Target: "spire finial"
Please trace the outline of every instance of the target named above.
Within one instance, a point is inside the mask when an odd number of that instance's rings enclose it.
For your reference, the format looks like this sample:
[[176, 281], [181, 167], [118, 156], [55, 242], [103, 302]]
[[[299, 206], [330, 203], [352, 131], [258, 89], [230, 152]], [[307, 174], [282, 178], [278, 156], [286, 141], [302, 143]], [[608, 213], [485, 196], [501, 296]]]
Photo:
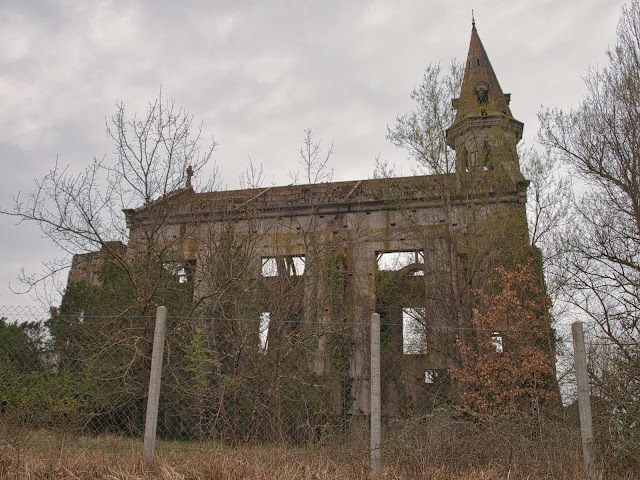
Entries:
[[472, 26], [475, 27], [475, 20], [473, 8], [472, 10]]
[[187, 168], [186, 173], [187, 173], [186, 188], [192, 188], [192, 178], [194, 174], [193, 168], [190, 164]]

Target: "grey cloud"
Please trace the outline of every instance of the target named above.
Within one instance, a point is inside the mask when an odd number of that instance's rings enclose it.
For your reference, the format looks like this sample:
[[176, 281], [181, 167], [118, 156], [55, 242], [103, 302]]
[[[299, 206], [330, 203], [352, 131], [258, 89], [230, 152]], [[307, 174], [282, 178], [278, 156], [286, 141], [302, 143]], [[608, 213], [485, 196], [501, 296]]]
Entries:
[[[432, 61], [447, 64], [452, 57], [464, 58], [468, 47], [472, 2], [476, 11], [478, 29], [504, 89], [513, 94], [513, 114], [524, 123], [528, 143], [534, 138], [539, 104], [573, 103], [577, 97], [585, 67], [603, 58], [605, 48], [615, 37], [615, 23], [622, 1], [576, 0], [557, 2], [525, 0], [507, 5], [496, 0], [449, 2], [402, 0], [396, 2], [328, 1], [151, 1], [68, 2], [23, 0], [0, 5], [2, 51], [0, 55], [0, 157], [5, 174], [0, 177], [0, 204], [4, 206], [18, 190], [26, 191], [54, 163], [56, 155], [79, 170], [96, 155], [112, 155], [113, 148], [104, 135], [104, 117], [112, 114], [116, 100], [124, 101], [129, 112], [143, 112], [148, 101], [155, 98], [162, 84], [163, 95], [188, 109], [203, 125], [205, 139], [212, 135], [221, 143], [215, 155], [230, 189], [237, 186], [237, 178], [248, 156], [264, 163], [265, 173], [277, 183], [288, 183], [287, 171], [297, 168], [297, 153], [304, 129], [310, 126], [325, 145], [335, 142], [334, 166], [336, 179], [369, 177], [377, 153], [409, 170], [405, 153], [394, 149], [385, 139], [386, 126], [411, 107], [408, 93], [420, 80], [425, 66]], [[17, 258], [36, 269], [39, 261], [54, 256], [56, 252], [31, 242], [35, 232], [0, 218], [0, 228], [11, 233], [0, 240], [0, 303], [7, 301], [6, 285]], [[33, 245], [25, 255], [24, 245]]]

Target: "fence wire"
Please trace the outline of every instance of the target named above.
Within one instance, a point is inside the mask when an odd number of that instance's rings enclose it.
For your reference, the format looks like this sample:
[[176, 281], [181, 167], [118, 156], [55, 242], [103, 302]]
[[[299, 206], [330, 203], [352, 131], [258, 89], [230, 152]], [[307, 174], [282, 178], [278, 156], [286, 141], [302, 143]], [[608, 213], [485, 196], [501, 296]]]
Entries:
[[[346, 461], [350, 458], [362, 462], [369, 456], [369, 321], [309, 322], [293, 319], [283, 321], [263, 315], [255, 319], [172, 316], [168, 314], [157, 432], [161, 449], [168, 444], [185, 451], [224, 445], [231, 447], [278, 445], [297, 457], [320, 449]], [[382, 459], [386, 466], [411, 464], [419, 451], [423, 461], [458, 465], [512, 461], [518, 442], [539, 447], [541, 453], [526, 460], [531, 468], [548, 468], [552, 445], [579, 444], [577, 425], [563, 418], [555, 369], [555, 352], [547, 341], [548, 332], [525, 330], [460, 329], [428, 326], [410, 312], [399, 321], [383, 320], [381, 328], [381, 394], [384, 438]], [[0, 307], [0, 442], [13, 443], [29, 438], [34, 444], [60, 441], [60, 434], [85, 439], [93, 446], [112, 452], [113, 444], [98, 439], [116, 439], [117, 445], [130, 445], [125, 439], [139, 439], [143, 432], [155, 318], [136, 316], [67, 316], [45, 309]]]

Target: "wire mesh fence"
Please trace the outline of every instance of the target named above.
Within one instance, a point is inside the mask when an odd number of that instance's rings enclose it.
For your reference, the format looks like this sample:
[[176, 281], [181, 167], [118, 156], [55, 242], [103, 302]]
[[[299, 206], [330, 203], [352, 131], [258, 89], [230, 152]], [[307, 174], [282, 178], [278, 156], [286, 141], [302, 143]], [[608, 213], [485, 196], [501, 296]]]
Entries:
[[[157, 430], [159, 451], [213, 451], [222, 447], [230, 449], [277, 447], [297, 459], [324, 453], [341, 462], [354, 462], [368, 469], [370, 407], [369, 320], [308, 324], [299, 319], [280, 320], [263, 314], [258, 318], [217, 318], [202, 316], [177, 316], [168, 314]], [[381, 364], [382, 458], [384, 468], [425, 473], [431, 466], [446, 465], [453, 471], [497, 464], [510, 468], [554, 474], [570, 468], [580, 469], [578, 421], [566, 417], [560, 401], [553, 344], [548, 342], [549, 331], [518, 329], [458, 329], [424, 325], [415, 311], [407, 311], [396, 321], [383, 317], [380, 329]], [[121, 446], [139, 448], [144, 426], [155, 319], [151, 317], [62, 315], [56, 310], [0, 308], [0, 443], [48, 446], [70, 437], [82, 440], [87, 449], [122, 455]]]
[[[350, 430], [349, 422], [353, 414], [345, 326], [303, 325], [293, 321], [277, 321], [266, 318], [248, 319], [230, 319], [169, 316], [163, 365], [158, 427], [158, 435], [163, 438], [200, 441], [220, 440], [232, 445], [244, 445], [262, 442], [296, 445], [333, 438], [345, 439]], [[52, 312], [4, 308], [0, 348], [2, 388], [1, 392], [3, 423], [13, 422], [35, 429], [42, 428], [67, 431], [84, 435], [112, 434], [136, 436], [142, 434], [151, 360], [154, 317], [63, 315]]]

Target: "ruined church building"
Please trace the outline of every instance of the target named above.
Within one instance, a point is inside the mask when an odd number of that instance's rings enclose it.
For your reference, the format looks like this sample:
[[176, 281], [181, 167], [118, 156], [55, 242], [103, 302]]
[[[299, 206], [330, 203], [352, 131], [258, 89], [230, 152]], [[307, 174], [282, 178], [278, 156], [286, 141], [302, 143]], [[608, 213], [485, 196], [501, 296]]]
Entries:
[[[346, 333], [348, 414], [365, 416], [369, 413], [369, 321], [372, 311], [381, 314], [383, 414], [394, 415], [405, 409], [423, 408], [425, 402], [432, 406], [448, 400], [451, 383], [450, 366], [458, 360], [459, 344], [471, 341], [471, 321], [475, 290], [486, 288], [497, 266], [512, 264], [534, 254], [529, 244], [525, 205], [528, 181], [521, 174], [516, 147], [522, 136], [523, 124], [513, 117], [509, 107], [510, 95], [503, 93], [474, 25], [459, 98], [452, 99], [456, 112], [455, 120], [446, 133], [447, 144], [456, 152], [455, 173], [197, 193], [189, 185], [159, 200], [168, 213], [162, 224], [163, 238], [178, 239], [175, 257], [184, 259], [181, 271], [194, 286], [194, 299], [204, 298], [214, 282], [214, 262], [208, 259], [207, 244], [226, 233], [234, 242], [251, 242], [250, 257], [252, 277], [260, 288], [260, 311], [254, 312], [255, 342], [268, 355], [275, 342], [277, 322], [296, 323], [296, 335], [310, 339], [307, 369], [320, 377], [332, 369], [328, 331]], [[145, 229], [153, 222], [146, 206], [125, 211], [130, 234], [128, 250], [135, 253], [136, 245], [144, 243]], [[83, 279], [96, 269], [95, 254], [76, 255], [69, 281]]]

